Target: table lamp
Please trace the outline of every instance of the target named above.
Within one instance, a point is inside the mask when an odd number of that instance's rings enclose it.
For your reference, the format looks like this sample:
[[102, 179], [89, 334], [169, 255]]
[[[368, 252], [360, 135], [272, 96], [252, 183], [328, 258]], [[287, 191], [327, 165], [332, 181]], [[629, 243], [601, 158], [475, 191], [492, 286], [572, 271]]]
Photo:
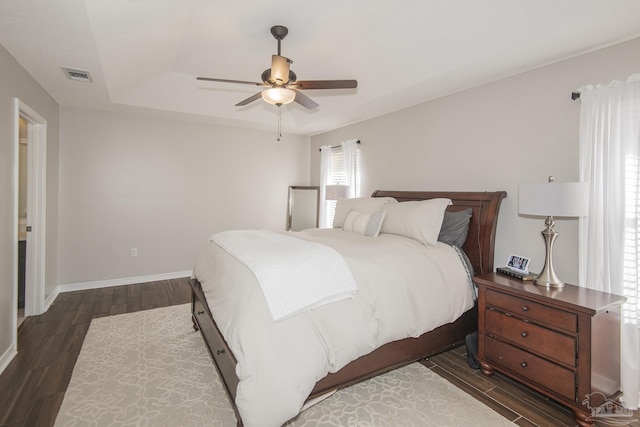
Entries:
[[325, 186], [325, 200], [337, 200], [341, 198], [347, 198], [348, 194], [349, 186], [341, 184], [333, 184]]
[[535, 284], [556, 288], [564, 287], [564, 282], [558, 278], [553, 267], [553, 244], [558, 234], [554, 229], [554, 217], [575, 217], [586, 216], [588, 212], [588, 183], [576, 182], [568, 182], [560, 183], [554, 182], [554, 177], [550, 175], [548, 183], [519, 184], [519, 214], [547, 217], [545, 222], [546, 227], [541, 233], [544, 239], [546, 248], [544, 267], [541, 272], [535, 279]]

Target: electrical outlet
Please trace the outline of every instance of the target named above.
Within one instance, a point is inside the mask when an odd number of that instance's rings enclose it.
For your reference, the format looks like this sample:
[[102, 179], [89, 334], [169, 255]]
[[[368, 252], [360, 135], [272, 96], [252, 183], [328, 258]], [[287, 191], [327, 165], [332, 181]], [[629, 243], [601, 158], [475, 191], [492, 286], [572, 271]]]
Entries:
[[138, 253], [137, 248], [131, 248], [130, 252], [130, 256], [132, 257], [136, 257]]

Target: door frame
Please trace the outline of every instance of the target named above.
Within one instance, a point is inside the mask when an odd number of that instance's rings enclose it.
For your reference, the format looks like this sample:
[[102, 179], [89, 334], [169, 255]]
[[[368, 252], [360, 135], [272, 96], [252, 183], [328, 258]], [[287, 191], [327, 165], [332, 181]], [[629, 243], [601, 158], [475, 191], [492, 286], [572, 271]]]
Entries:
[[19, 120], [21, 116], [27, 123], [28, 158], [27, 185], [27, 226], [33, 230], [27, 233], [26, 267], [25, 276], [25, 317], [42, 314], [45, 307], [45, 270], [46, 240], [46, 149], [47, 121], [20, 99], [15, 98], [14, 106], [15, 116], [15, 137], [16, 145], [15, 168], [15, 229], [14, 282], [16, 289], [13, 307], [15, 311], [15, 318], [17, 324], [17, 269], [18, 251], [17, 247], [18, 235], [18, 200], [19, 146], [20, 142], [19, 133]]

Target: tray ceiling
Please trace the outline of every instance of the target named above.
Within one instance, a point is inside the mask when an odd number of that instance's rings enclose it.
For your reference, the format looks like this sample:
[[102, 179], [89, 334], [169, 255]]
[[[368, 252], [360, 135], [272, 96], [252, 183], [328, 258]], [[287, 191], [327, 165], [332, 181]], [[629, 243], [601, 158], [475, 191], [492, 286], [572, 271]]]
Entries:
[[[294, 103], [282, 107], [282, 132], [311, 135], [361, 121], [640, 36], [640, 1], [564, 0], [460, 0], [454, 1], [428, 0], [349, 2], [342, 0], [311, 1], [307, 0], [262, 1], [164, 0], [3, 0], [0, 4], [0, 42], [61, 106], [129, 111], [143, 109], [185, 118], [276, 131], [277, 108], [260, 101], [241, 108], [233, 105], [261, 89], [253, 86], [196, 81], [196, 75], [259, 82], [262, 71], [268, 68], [278, 46], [269, 31], [272, 25], [285, 25], [290, 31], [282, 43], [282, 54], [294, 60], [291, 66], [300, 80], [358, 79], [358, 89], [304, 91], [321, 106], [311, 112]], [[90, 73], [91, 83], [69, 79], [61, 66]]]

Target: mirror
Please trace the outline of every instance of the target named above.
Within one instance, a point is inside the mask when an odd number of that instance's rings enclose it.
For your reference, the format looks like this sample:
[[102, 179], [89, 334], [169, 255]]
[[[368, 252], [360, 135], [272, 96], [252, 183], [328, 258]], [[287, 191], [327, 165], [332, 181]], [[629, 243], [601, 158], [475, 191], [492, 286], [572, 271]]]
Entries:
[[319, 196], [320, 190], [318, 186], [289, 186], [289, 193], [287, 223], [287, 231], [298, 231], [310, 228], [317, 228], [319, 219]]

